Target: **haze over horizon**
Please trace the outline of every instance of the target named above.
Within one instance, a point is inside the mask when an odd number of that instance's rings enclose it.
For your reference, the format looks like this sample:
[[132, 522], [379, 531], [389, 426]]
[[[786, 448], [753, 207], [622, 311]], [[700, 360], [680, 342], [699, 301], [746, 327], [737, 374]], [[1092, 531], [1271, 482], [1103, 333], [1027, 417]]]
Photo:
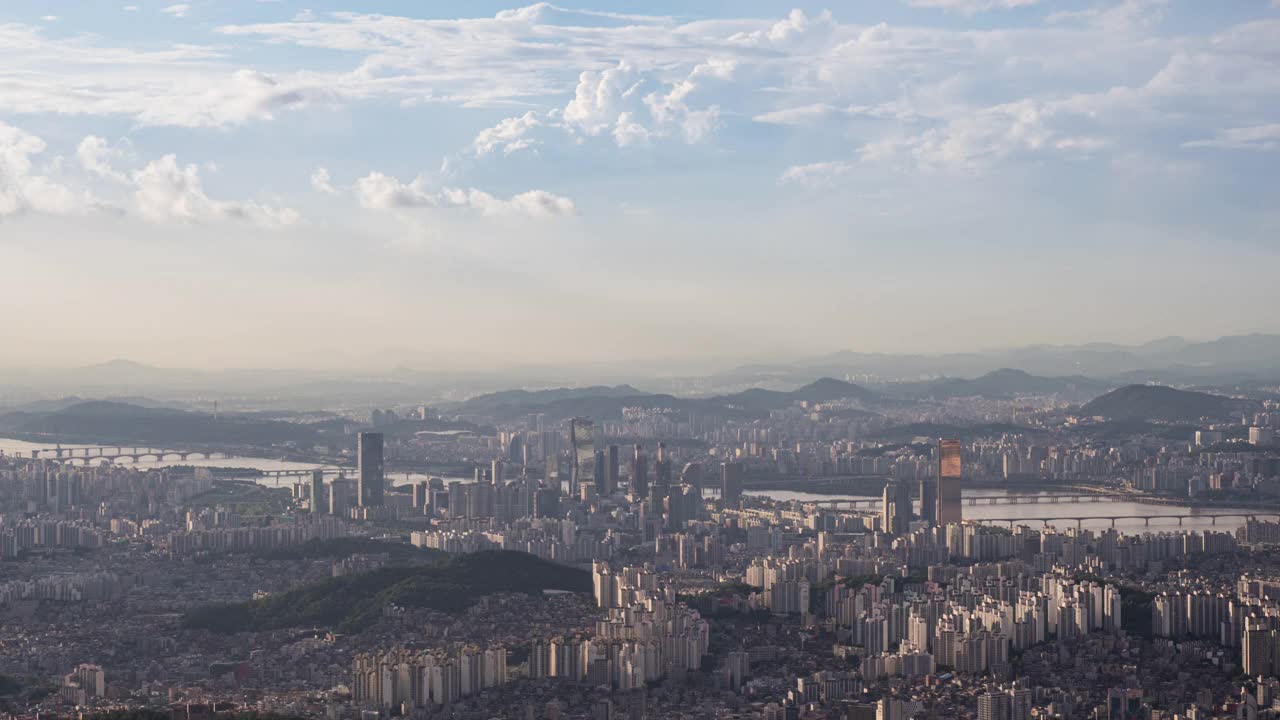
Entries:
[[0, 366], [78, 366], [122, 357], [161, 367], [232, 368], [484, 367], [687, 359], [771, 360], [837, 351], [952, 352], [1043, 343], [1139, 342], [1170, 335], [1203, 338], [1276, 330], [1273, 275], [1280, 260], [1280, 190], [1274, 171], [1280, 133], [1280, 10], [1274, 2], [904, 0], [851, 7], [821, 2], [708, 4], [591, 0], [561, 6], [512, 2], [140, 2], [132, 4], [14, 0], [0, 8], [0, 308], [7, 337]]

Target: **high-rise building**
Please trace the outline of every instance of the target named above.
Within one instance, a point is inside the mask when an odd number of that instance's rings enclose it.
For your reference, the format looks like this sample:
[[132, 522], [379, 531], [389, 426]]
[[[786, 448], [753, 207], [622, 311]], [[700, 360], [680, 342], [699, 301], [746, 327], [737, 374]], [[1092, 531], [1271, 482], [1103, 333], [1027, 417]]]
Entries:
[[885, 484], [882, 500], [882, 524], [885, 532], [896, 535], [906, 534], [910, 529], [910, 522], [912, 518], [912, 508], [910, 494], [910, 486], [904, 481], [891, 481]]
[[310, 511], [314, 514], [319, 514], [325, 512], [325, 494], [324, 475], [323, 471], [319, 469], [315, 469], [312, 473], [311, 482], [309, 488], [309, 503]]
[[372, 432], [362, 432], [358, 434], [357, 451], [358, 475], [358, 505], [363, 506], [382, 506], [384, 501], [384, 438], [382, 433]]
[[689, 484], [701, 491], [703, 487], [702, 474], [702, 467], [701, 463], [696, 461], [687, 463], [682, 470], [680, 478], [682, 484]]
[[938, 445], [938, 459], [936, 517], [935, 524], [941, 526], [962, 522], [961, 486], [962, 470], [962, 454], [960, 441], [953, 439], [941, 439]]
[[1011, 698], [1008, 693], [997, 691], [990, 691], [978, 696], [978, 720], [1011, 720]]
[[594, 423], [590, 418], [578, 417], [571, 420], [570, 431], [570, 438], [572, 449], [572, 460], [569, 493], [571, 497], [578, 497], [580, 485], [587, 484], [592, 485], [595, 481]]
[[937, 512], [938, 481], [935, 475], [922, 476], [919, 482], [920, 510], [919, 517], [931, 525], [936, 524]]
[[620, 470], [620, 452], [619, 448], [616, 444], [612, 444], [607, 447], [605, 474], [605, 481], [602, 494], [607, 497], [613, 494], [617, 489], [619, 484]]
[[631, 486], [633, 494], [642, 498], [647, 497], [649, 485], [648, 458], [644, 453], [642, 445], [636, 443], [634, 450], [631, 471]]
[[721, 464], [721, 499], [727, 505], [736, 505], [741, 499], [744, 477], [744, 468], [742, 462], [726, 462]]
[[659, 441], [657, 451], [657, 455], [655, 463], [655, 475], [654, 484], [659, 487], [661, 494], [665, 496], [670, 489], [672, 477], [672, 464], [671, 459], [667, 456], [665, 443]]

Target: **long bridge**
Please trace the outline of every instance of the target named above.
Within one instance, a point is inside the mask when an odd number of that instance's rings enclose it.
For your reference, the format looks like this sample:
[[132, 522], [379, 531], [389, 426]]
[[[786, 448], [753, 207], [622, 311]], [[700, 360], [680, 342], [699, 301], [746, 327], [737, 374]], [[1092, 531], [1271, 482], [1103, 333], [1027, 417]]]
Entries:
[[114, 462], [124, 459], [137, 463], [149, 458], [157, 462], [168, 460], [210, 459], [234, 457], [230, 451], [202, 449], [165, 449], [137, 446], [101, 446], [67, 447], [58, 446], [53, 448], [43, 448], [30, 450], [31, 459], [48, 459], [71, 463], [78, 461], [84, 464], [99, 462]]
[[[1023, 495], [976, 495], [962, 496], [961, 500], [963, 504], [973, 506], [982, 504], [990, 505], [1049, 504], [1079, 502], [1103, 503], [1108, 502], [1135, 502], [1135, 498], [1126, 495], [1114, 493], [1079, 493], [1081, 494]], [[806, 501], [802, 504], [824, 506], [834, 508], [873, 508], [883, 505], [883, 499], [876, 497], [848, 498]]]
[[1183, 526], [1185, 519], [1210, 518], [1212, 525], [1216, 525], [1219, 518], [1232, 518], [1245, 519], [1259, 517], [1266, 517], [1280, 519], [1280, 512], [1272, 512], [1249, 510], [1230, 512], [1199, 512], [1191, 510], [1181, 513], [1162, 513], [1146, 515], [1114, 515], [1043, 517], [1032, 517], [970, 518], [971, 521], [981, 523], [1007, 523], [1011, 529], [1017, 524], [1026, 524], [1040, 521], [1045, 528], [1058, 521], [1075, 522], [1077, 529], [1082, 528], [1084, 521], [1109, 521], [1112, 528], [1116, 527], [1116, 521], [1127, 520], [1143, 520], [1145, 526], [1150, 527], [1152, 520], [1177, 519], [1177, 526]]

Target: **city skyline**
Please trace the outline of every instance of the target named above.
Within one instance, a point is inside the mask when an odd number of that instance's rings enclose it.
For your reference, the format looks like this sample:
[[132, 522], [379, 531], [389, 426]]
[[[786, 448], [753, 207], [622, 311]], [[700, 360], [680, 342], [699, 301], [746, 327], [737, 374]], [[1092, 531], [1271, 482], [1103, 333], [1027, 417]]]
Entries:
[[[1278, 330], [1268, 309], [1268, 270], [1278, 259], [1274, 156], [1278, 143], [1280, 12], [1272, 3], [903, 1], [843, 7], [808, 2], [717, 5], [591, 1], [564, 5], [505, 3], [260, 3], [7, 3], [0, 16], [0, 187], [0, 302], [10, 309], [5, 365], [64, 365], [122, 357], [168, 367], [469, 367], [517, 355], [526, 363], [605, 362], [697, 357], [776, 358], [803, 347], [826, 351], [941, 352], [1035, 343], [1130, 342], [1170, 335], [1204, 337]], [[335, 339], [334, 328], [362, 328], [361, 343]]]

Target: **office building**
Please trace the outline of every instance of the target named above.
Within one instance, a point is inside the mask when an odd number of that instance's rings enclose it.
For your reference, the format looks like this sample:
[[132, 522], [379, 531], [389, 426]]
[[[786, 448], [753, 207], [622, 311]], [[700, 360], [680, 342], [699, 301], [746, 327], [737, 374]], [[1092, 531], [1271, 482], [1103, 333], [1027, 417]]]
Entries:
[[939, 440], [938, 449], [937, 495], [935, 525], [941, 526], [962, 522], [961, 486], [962, 470], [962, 454], [959, 440], [951, 439]]
[[910, 529], [910, 522], [912, 518], [912, 508], [910, 494], [910, 486], [904, 481], [890, 481], [884, 486], [882, 501], [882, 523], [884, 532], [896, 535], [906, 534]]
[[370, 432], [362, 432], [358, 434], [357, 451], [358, 475], [358, 494], [357, 501], [359, 506], [382, 506], [384, 499], [384, 437], [382, 433]]
[[310, 511], [314, 514], [318, 514], [322, 513], [326, 510], [324, 476], [323, 470], [315, 469], [312, 473], [309, 489], [309, 499], [308, 497]]
[[648, 458], [644, 453], [642, 445], [637, 443], [634, 449], [631, 471], [631, 488], [634, 495], [642, 498], [647, 497], [649, 485]]
[[740, 500], [742, 493], [744, 478], [744, 465], [739, 462], [726, 462], [721, 464], [721, 499], [727, 505], [736, 505]]
[[583, 484], [594, 485], [595, 481], [596, 454], [594, 448], [594, 423], [590, 418], [578, 417], [571, 420], [570, 431], [570, 437], [572, 449], [572, 460], [569, 493], [571, 497], [578, 497], [580, 493], [579, 489]]

